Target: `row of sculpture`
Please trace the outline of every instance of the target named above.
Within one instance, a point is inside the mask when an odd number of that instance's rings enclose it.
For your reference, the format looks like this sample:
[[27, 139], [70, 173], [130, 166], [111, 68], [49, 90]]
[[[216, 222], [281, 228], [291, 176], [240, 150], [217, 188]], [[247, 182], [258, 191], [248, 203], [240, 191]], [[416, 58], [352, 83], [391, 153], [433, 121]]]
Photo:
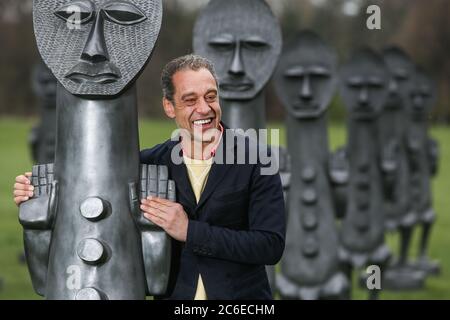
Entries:
[[[380, 54], [368, 48], [359, 49], [339, 68], [337, 53], [313, 32], [304, 30], [287, 42], [283, 50], [280, 26], [264, 0], [211, 0], [198, 17], [193, 34], [193, 52], [212, 60], [219, 78], [223, 121], [232, 128], [261, 129], [266, 127], [265, 87], [272, 76], [281, 102], [286, 110], [287, 149], [280, 148], [280, 172], [285, 193], [288, 226], [285, 250], [277, 276], [274, 267], [267, 267], [273, 289], [284, 299], [344, 299], [350, 297], [351, 270], [369, 265], [381, 266], [384, 288], [421, 288], [426, 275], [438, 272], [438, 267], [427, 258], [428, 239], [434, 218], [431, 200], [430, 178], [437, 172], [437, 144], [428, 135], [427, 117], [435, 97], [433, 84], [400, 48], [389, 47]], [[111, 10], [117, 25], [103, 22], [109, 15], [91, 14], [92, 26], [87, 35], [56, 27], [66, 20], [62, 1], [36, 1], [34, 7], [36, 38], [41, 55], [52, 72], [42, 68], [36, 74], [36, 91], [42, 98], [43, 121], [32, 136], [34, 154], [37, 164], [55, 163], [34, 167], [33, 177], [41, 182], [42, 193], [22, 207], [20, 217], [24, 227], [27, 258], [35, 290], [49, 298], [110, 298], [139, 298], [164, 292], [167, 281], [170, 247], [164, 232], [140, 218], [137, 207], [143, 177], [139, 173], [136, 101], [134, 81], [150, 57], [161, 23], [161, 1], [122, 1], [121, 6], [112, 10], [106, 1], [97, 1], [90, 12]], [[328, 146], [327, 110], [337, 88], [348, 113], [348, 140], [345, 146], [332, 153]], [[84, 263], [82, 272], [102, 289], [85, 286], [74, 295], [65, 287], [67, 267], [82, 259]], [[412, 229], [417, 225], [423, 226], [420, 259], [413, 265], [407, 261]], [[391, 252], [384, 242], [385, 231], [399, 230], [402, 244], [398, 261], [390, 263]], [[56, 83], [51, 73], [58, 79], [58, 117], [54, 115]], [[140, 234], [135, 232], [129, 217], [134, 216], [140, 228]], [[91, 265], [103, 265], [101, 273], [93, 274]], [[110, 216], [111, 208], [118, 209], [124, 215]], [[111, 275], [119, 273], [125, 276], [118, 282]], [[65, 143], [54, 146], [55, 137]], [[167, 182], [167, 175], [157, 173], [161, 179]], [[376, 298], [377, 290], [370, 292]], [[83, 183], [80, 179], [96, 183]]]

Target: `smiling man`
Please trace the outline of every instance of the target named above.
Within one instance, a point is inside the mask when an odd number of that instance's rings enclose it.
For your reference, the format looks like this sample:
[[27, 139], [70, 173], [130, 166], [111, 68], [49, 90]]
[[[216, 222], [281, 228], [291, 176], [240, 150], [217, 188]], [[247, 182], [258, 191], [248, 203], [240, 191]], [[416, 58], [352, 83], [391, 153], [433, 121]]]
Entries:
[[[238, 164], [221, 161], [225, 159], [235, 160], [238, 141], [244, 141], [247, 160], [249, 152], [255, 152], [247, 138], [227, 141], [226, 127], [221, 121], [221, 111], [218, 95], [218, 83], [213, 66], [207, 59], [191, 54], [172, 61], [163, 69], [162, 78], [164, 111], [169, 118], [174, 119], [180, 130], [179, 139], [167, 141], [141, 153], [141, 163], [168, 165], [170, 177], [176, 181], [178, 204], [157, 198], [143, 199], [141, 208], [147, 218], [165, 230], [174, 240], [173, 248], [172, 279], [168, 294], [171, 299], [271, 299], [272, 297], [264, 265], [275, 265], [281, 257], [284, 249], [285, 225], [283, 196], [279, 174], [261, 175], [261, 162]], [[179, 165], [175, 158], [181, 154], [183, 160]]]
[[[175, 299], [271, 299], [272, 295], [265, 270], [265, 265], [274, 265], [280, 260], [284, 249], [285, 227], [284, 203], [279, 173], [265, 175], [268, 164], [262, 164], [259, 158], [255, 162], [251, 160], [261, 147], [248, 139], [235, 133], [229, 134], [228, 129], [221, 121], [221, 111], [218, 95], [218, 83], [213, 65], [206, 59], [192, 54], [171, 61], [164, 69], [162, 75], [163, 105], [166, 115], [175, 121], [180, 130], [177, 139], [172, 139], [150, 149], [141, 152], [141, 163], [168, 166], [170, 178], [176, 182], [176, 203], [156, 197], [149, 197], [141, 201], [141, 209], [147, 219], [165, 230], [172, 238], [172, 263], [168, 290], [164, 298]], [[27, 175], [17, 176], [14, 188], [14, 200], [18, 205], [34, 195]], [[247, 161], [243, 163], [235, 160], [243, 153]]]

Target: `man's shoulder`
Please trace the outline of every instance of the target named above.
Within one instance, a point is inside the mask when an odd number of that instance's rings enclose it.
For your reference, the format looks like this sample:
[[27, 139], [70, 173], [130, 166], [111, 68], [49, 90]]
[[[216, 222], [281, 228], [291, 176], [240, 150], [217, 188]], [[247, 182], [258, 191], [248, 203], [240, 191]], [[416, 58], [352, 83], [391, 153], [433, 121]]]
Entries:
[[162, 164], [168, 153], [170, 153], [172, 149], [172, 148], [179, 142], [168, 139], [168, 140], [160, 144], [158, 144], [151, 148], [142, 150], [140, 154], [140, 161], [141, 163], [150, 164]]

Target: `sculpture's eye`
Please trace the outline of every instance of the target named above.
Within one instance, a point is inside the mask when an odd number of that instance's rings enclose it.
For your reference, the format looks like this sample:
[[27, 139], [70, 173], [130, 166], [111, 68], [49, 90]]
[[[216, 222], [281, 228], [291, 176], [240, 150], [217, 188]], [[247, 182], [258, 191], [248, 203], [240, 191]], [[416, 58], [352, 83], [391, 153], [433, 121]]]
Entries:
[[137, 24], [147, 19], [144, 13], [137, 7], [134, 4], [123, 1], [115, 1], [110, 3], [109, 3], [102, 8], [102, 10], [109, 21], [122, 25], [132, 25]]
[[242, 40], [242, 45], [247, 48], [249, 49], [256, 50], [261, 50], [265, 49], [269, 47], [269, 44], [262, 38], [258, 36], [251, 36], [247, 38]]
[[403, 81], [407, 80], [409, 77], [407, 71], [403, 69], [399, 69], [394, 72], [394, 76], [396, 80]]
[[209, 43], [210, 46], [218, 50], [224, 51], [233, 50], [235, 47], [235, 41], [233, 36], [228, 34], [224, 34], [215, 37], [210, 40]]
[[358, 77], [351, 77], [353, 78], [349, 78], [347, 82], [350, 87], [355, 88], [361, 88], [364, 84], [362, 79]]
[[300, 78], [304, 76], [305, 72], [304, 68], [301, 66], [294, 66], [285, 70], [284, 75], [284, 77], [289, 78]]
[[382, 79], [379, 78], [374, 76], [374, 77], [369, 78], [368, 83], [368, 84], [371, 88], [380, 89], [384, 87]]
[[71, 3], [63, 6], [56, 10], [54, 13], [57, 17], [63, 20], [68, 23], [77, 24], [85, 24], [91, 21], [95, 14], [95, 8], [91, 1], [85, 0], [75, 1]]
[[315, 66], [311, 66], [309, 70], [311, 75], [320, 78], [329, 78], [331, 75], [329, 69], [323, 66], [317, 65], [313, 65]]

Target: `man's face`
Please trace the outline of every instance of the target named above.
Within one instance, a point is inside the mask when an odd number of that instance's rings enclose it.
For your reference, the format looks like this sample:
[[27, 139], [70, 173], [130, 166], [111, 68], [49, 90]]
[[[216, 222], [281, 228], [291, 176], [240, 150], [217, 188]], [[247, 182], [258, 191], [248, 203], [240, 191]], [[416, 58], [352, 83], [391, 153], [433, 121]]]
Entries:
[[303, 32], [292, 41], [283, 54], [275, 75], [277, 92], [284, 105], [291, 116], [298, 118], [315, 118], [322, 114], [327, 108], [334, 94], [336, 83], [336, 56], [332, 50], [319, 38], [314, 34], [310, 32]]
[[351, 117], [359, 119], [372, 119], [379, 115], [386, 100], [387, 92], [386, 85], [389, 80], [389, 73], [381, 57], [376, 53], [369, 49], [364, 49], [358, 51], [342, 69], [341, 74], [340, 88], [342, 97]]
[[134, 80], [148, 61], [159, 33], [161, 24], [162, 10], [161, 0], [34, 0], [34, 26], [38, 47], [43, 59], [61, 84], [72, 94], [85, 95], [115, 95], [120, 93], [128, 84]]
[[221, 110], [219, 102], [217, 85], [215, 79], [208, 69], [203, 68], [196, 71], [188, 69], [179, 71], [174, 74], [172, 80], [175, 90], [173, 103], [164, 98], [164, 108], [166, 113], [170, 118], [174, 118], [179, 128], [187, 130], [192, 137], [197, 141], [206, 142], [210, 142], [219, 126], [221, 118]]
[[229, 100], [246, 100], [253, 99], [262, 89], [269, 79], [276, 65], [281, 49], [281, 33], [280, 28], [268, 5], [263, 0], [225, 0], [212, 0], [197, 20], [194, 31], [194, 49], [195, 53], [205, 57], [213, 62], [219, 79], [221, 98]]

